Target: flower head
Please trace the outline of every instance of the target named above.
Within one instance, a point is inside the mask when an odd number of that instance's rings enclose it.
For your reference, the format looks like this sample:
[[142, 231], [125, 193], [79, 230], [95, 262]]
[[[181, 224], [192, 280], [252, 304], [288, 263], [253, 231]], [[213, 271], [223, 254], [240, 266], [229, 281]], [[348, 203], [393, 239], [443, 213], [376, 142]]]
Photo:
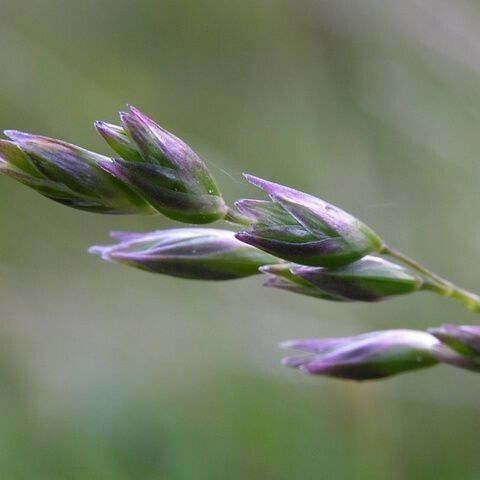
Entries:
[[268, 202], [248, 199], [237, 201], [236, 206], [239, 211], [252, 220], [252, 228], [237, 234], [238, 239], [287, 260], [303, 265], [333, 267], [348, 264], [370, 253], [380, 251], [383, 246], [381, 239], [368, 227], [354, 217], [342, 210], [320, 199], [299, 191], [249, 175], [244, 175], [249, 182], [265, 191], [272, 200]]
[[8, 129], [5, 133], [12, 141], [0, 140], [0, 172], [5, 174], [34, 189], [43, 195], [62, 204], [90, 212], [115, 214], [132, 213], [153, 213], [151, 207], [130, 188], [107, 173], [98, 166], [98, 162], [109, 161], [108, 158], [63, 141]]
[[125, 264], [154, 273], [159, 273], [184, 278], [207, 280], [225, 280], [246, 277], [259, 273], [259, 267], [266, 264], [278, 263], [279, 259], [237, 240], [233, 232], [226, 230], [199, 228], [186, 228], [162, 230], [146, 233], [112, 232], [112, 237], [119, 240], [118, 244], [110, 246], [92, 246], [89, 252], [97, 255], [106, 260]]
[[398, 295], [412, 293], [422, 288], [423, 280], [405, 267], [396, 264], [382, 258], [369, 255], [353, 263], [343, 266], [332, 268], [312, 267], [295, 265], [290, 268], [291, 274], [325, 293], [347, 301], [360, 301], [371, 302], [378, 301]]
[[283, 360], [284, 365], [296, 368], [306, 373], [355, 380], [377, 379], [394, 375], [400, 373], [434, 365], [439, 362], [435, 351], [442, 348], [441, 342], [428, 333], [414, 330], [388, 330], [368, 333], [352, 337], [320, 339], [292, 340], [282, 343], [281, 347], [301, 350], [309, 354], [301, 357], [288, 357]]
[[162, 214], [179, 221], [198, 224], [209, 223], [225, 217], [227, 208], [214, 179], [211, 175], [202, 159], [184, 142], [158, 125], [151, 119], [134, 107], [130, 107], [129, 112], [121, 112], [122, 127], [96, 121], [96, 128], [109, 144], [122, 158], [100, 160], [99, 165], [106, 171], [128, 185], [150, 204]]

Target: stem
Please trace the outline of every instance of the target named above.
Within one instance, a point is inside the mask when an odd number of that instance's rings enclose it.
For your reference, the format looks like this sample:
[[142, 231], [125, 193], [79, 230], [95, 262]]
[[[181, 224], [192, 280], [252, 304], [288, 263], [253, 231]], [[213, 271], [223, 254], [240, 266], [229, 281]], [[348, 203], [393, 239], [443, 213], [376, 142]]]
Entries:
[[480, 297], [473, 293], [456, 286], [456, 285], [434, 273], [401, 252], [395, 249], [385, 245], [380, 252], [388, 255], [410, 267], [432, 283], [426, 285], [426, 288], [436, 292], [443, 296], [453, 298], [457, 300], [470, 310], [480, 314]]
[[242, 226], [249, 226], [251, 223], [250, 219], [242, 215], [236, 211], [232, 208], [228, 207], [227, 213], [226, 214], [224, 218], [227, 222], [237, 225]]

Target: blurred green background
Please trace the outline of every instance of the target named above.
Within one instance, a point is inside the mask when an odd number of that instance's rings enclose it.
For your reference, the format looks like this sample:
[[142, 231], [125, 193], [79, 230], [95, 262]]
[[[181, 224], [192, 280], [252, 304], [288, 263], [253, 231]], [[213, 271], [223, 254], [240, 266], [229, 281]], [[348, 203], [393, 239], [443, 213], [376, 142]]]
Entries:
[[[110, 229], [148, 230], [171, 225], [165, 218], [100, 217], [59, 206], [5, 177], [0, 181], [0, 479], [190, 480], [391, 479], [478, 479], [480, 475], [480, 380], [473, 374], [443, 366], [379, 382], [358, 384], [305, 376], [281, 366], [278, 342], [289, 338], [346, 335], [387, 327], [425, 328], [446, 322], [475, 323], [475, 317], [453, 302], [422, 293], [377, 305], [339, 305], [261, 288], [261, 278], [211, 284], [156, 276], [101, 261], [85, 252], [90, 245], [107, 242]], [[362, 218], [397, 247], [464, 287], [480, 292], [480, 225], [477, 218], [480, 201], [480, 2], [465, 0], [345, 1], [237, 0], [104, 1], [0, 0], [0, 129], [12, 128], [54, 136], [108, 154], [109, 150], [92, 129], [94, 119], [113, 121], [127, 102], [138, 106], [203, 154], [229, 200], [259, 194], [241, 179], [242, 170], [319, 195]]]

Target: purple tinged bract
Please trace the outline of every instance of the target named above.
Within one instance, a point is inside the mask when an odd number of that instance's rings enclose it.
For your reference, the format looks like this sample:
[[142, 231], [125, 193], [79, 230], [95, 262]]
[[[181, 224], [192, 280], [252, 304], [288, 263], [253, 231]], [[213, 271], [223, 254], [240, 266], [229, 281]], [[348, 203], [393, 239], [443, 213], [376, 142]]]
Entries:
[[121, 263], [154, 273], [158, 273], [183, 278], [206, 280], [226, 280], [247, 277], [259, 273], [259, 267], [267, 264], [278, 263], [279, 259], [237, 240], [232, 231], [216, 229], [200, 228], [183, 228], [162, 230], [146, 233], [120, 232], [112, 232], [112, 237], [119, 240], [119, 244], [108, 246], [95, 246], [90, 248], [90, 253], [100, 256], [104, 260]]
[[464, 355], [480, 358], [480, 326], [475, 325], [473, 326], [462, 326], [450, 324], [445, 324], [437, 328], [432, 328], [428, 330], [430, 333], [454, 350]]
[[236, 208], [253, 222], [250, 229], [237, 233], [238, 239], [286, 260], [303, 265], [329, 267], [335, 267], [351, 263], [371, 253], [381, 251], [384, 243], [371, 229], [354, 217], [340, 209], [322, 200], [302, 192], [246, 174], [245, 177], [249, 182], [265, 191], [272, 198], [270, 202], [247, 199], [236, 202]]
[[122, 158], [103, 160], [98, 163], [104, 170], [128, 185], [159, 212], [173, 219], [188, 223], [203, 224], [224, 218], [228, 210], [214, 179], [211, 175], [202, 159], [183, 141], [157, 124], [136, 108], [130, 107], [128, 112], [121, 112], [122, 127], [102, 122], [95, 122], [96, 129]]
[[97, 131], [105, 140], [113, 150], [125, 160], [132, 161], [143, 162], [143, 159], [138, 149], [134, 145], [125, 131], [122, 127], [102, 121], [96, 121], [94, 125]]
[[295, 267], [295, 264], [288, 263], [269, 265], [261, 266], [259, 270], [267, 276], [263, 286], [269, 287], [322, 299], [336, 301], [348, 301], [347, 299], [332, 294], [319, 288], [308, 281], [294, 274], [291, 269]]

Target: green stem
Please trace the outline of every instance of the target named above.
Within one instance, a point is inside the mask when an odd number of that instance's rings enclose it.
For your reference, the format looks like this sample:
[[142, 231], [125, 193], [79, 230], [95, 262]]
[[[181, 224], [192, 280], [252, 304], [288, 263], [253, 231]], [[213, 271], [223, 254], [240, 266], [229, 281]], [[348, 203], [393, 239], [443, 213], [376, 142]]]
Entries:
[[445, 297], [450, 297], [457, 300], [470, 310], [480, 314], [480, 297], [473, 293], [456, 286], [456, 285], [434, 273], [401, 252], [388, 246], [384, 246], [381, 253], [388, 255], [410, 267], [431, 282], [426, 288], [434, 291]]

